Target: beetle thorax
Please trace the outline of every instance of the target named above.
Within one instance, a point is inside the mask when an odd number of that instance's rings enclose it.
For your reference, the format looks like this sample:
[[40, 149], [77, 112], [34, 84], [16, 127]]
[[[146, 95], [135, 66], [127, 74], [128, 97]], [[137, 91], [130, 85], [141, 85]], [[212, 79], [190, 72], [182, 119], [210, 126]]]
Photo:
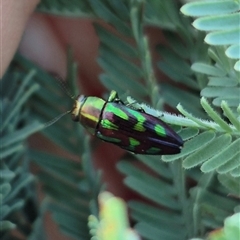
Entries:
[[74, 104], [72, 110], [71, 109], [72, 120], [77, 122], [78, 120], [79, 122], [79, 114], [81, 110], [82, 106], [84, 103], [86, 99], [87, 98], [83, 95], [79, 95], [81, 96], [78, 96], [74, 102]]
[[97, 97], [87, 97], [85, 100], [81, 105], [78, 117], [79, 117], [79, 121], [90, 133], [94, 135], [96, 131], [96, 129], [100, 119], [101, 113], [103, 109], [106, 102], [102, 99]]

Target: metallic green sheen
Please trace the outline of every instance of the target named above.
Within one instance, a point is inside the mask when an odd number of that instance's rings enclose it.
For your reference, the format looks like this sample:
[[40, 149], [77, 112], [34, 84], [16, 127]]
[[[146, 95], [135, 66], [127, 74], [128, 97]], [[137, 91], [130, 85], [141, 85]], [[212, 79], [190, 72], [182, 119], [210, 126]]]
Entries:
[[146, 128], [144, 127], [142, 122], [138, 122], [138, 123], [134, 125], [133, 129], [140, 132], [145, 132], [146, 130]]
[[146, 121], [146, 119], [142, 114], [142, 113], [132, 109], [129, 108], [125, 110], [127, 111], [136, 118], [138, 122], [142, 122], [142, 123]]
[[165, 128], [158, 124], [156, 124], [154, 128], [154, 129], [157, 135], [158, 134], [160, 136], [164, 136], [162, 137], [166, 136], [166, 133]]
[[99, 98], [95, 97], [87, 97], [86, 101], [85, 101], [81, 107], [81, 110], [79, 114], [79, 120], [84, 127], [91, 133], [94, 134], [97, 126], [99, 122], [100, 115], [104, 106], [105, 102], [105, 101]]
[[123, 111], [121, 109], [117, 108], [111, 104], [110, 103], [106, 105], [105, 110], [107, 112], [113, 113], [115, 115], [123, 119], [128, 120], [129, 120], [129, 118], [127, 114]]
[[135, 146], [141, 145], [139, 144], [141, 143], [137, 140], [133, 138], [129, 137], [129, 139], [130, 145]]
[[107, 119], [102, 119], [101, 122], [102, 127], [107, 129], [114, 130], [118, 130], [118, 126], [113, 123]]
[[103, 99], [96, 97], [87, 97], [87, 98], [84, 104], [85, 107], [90, 107], [91, 109], [94, 105], [94, 108], [96, 108], [100, 110], [102, 110], [103, 106], [104, 106], [105, 102]]
[[161, 149], [153, 147], [151, 148], [150, 148], [145, 152], [153, 154], [154, 153], [160, 153], [161, 151]]
[[117, 95], [116, 91], [112, 91], [107, 101], [96, 97], [86, 97], [82, 95], [77, 98], [71, 112], [73, 121], [78, 121], [92, 134], [104, 141], [112, 143], [128, 151], [138, 154], [143, 154], [156, 155], [160, 154], [165, 155], [172, 154], [176, 154], [181, 151], [183, 144], [183, 139], [163, 121], [151, 115], [146, 113], [141, 109], [135, 109], [130, 106], [125, 104]]

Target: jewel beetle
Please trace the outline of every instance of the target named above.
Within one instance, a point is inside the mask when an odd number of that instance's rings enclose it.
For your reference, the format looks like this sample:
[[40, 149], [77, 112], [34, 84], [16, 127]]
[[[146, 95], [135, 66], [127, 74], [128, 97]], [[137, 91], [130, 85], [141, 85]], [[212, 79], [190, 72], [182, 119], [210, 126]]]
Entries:
[[104, 141], [114, 144], [126, 150], [136, 154], [157, 155], [165, 155], [176, 154], [180, 152], [183, 145], [183, 141], [181, 137], [165, 123], [163, 121], [156, 117], [146, 113], [141, 109], [135, 109], [125, 104], [120, 100], [116, 91], [111, 91], [110, 95], [107, 101], [97, 97], [81, 95], [77, 97], [71, 110], [72, 120], [79, 122], [93, 135]]

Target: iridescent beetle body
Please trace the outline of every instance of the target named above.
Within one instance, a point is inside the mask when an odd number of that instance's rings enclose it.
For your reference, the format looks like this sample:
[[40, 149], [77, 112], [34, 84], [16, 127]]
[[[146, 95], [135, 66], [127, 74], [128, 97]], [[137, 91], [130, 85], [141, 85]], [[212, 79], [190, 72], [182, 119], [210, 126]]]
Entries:
[[159, 119], [151, 115], [146, 113], [141, 110], [137, 110], [125, 105], [118, 97], [116, 92], [112, 91], [107, 101], [97, 97], [86, 97], [82, 95], [76, 99], [72, 112], [72, 119], [75, 121], [79, 121], [90, 133], [107, 142], [112, 143], [124, 149], [137, 154], [156, 155], [163, 155], [176, 154], [180, 152], [183, 145], [183, 141], [180, 136], [176, 133], [165, 123]]

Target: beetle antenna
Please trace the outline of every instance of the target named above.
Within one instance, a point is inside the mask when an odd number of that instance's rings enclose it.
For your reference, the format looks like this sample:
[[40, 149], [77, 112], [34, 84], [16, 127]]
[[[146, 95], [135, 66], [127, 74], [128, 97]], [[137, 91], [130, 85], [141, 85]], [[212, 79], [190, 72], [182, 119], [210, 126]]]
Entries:
[[71, 110], [69, 110], [59, 115], [53, 119], [48, 122], [44, 124], [46, 129], [48, 127], [50, 126], [56, 122], [61, 118], [71, 112]]
[[71, 99], [75, 99], [75, 96], [71, 93], [70, 93], [69, 89], [66, 84], [63, 80], [62, 78], [57, 75], [54, 76], [54, 77], [58, 82], [61, 87], [64, 91]]

